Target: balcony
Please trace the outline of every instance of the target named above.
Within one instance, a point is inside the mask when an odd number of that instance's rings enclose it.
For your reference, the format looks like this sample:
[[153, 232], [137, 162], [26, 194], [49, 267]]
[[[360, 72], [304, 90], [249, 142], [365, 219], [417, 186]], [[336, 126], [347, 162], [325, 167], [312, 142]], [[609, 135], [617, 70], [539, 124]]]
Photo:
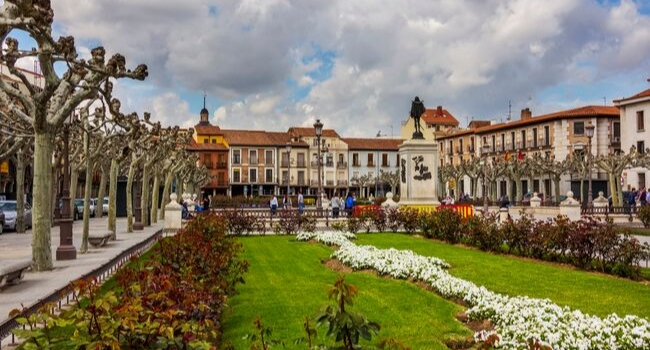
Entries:
[[266, 161], [265, 159], [264, 165], [267, 166], [274, 166], [274, 161], [271, 159], [267, 159]]
[[228, 166], [227, 162], [223, 161], [224, 162], [218, 162], [217, 165], [217, 169], [227, 169], [228, 167]]
[[381, 167], [390, 167], [390, 163], [388, 162], [384, 163], [383, 164], [382, 162]]
[[354, 167], [360, 167], [361, 166], [360, 163], [356, 162], [355, 162], [351, 165]]
[[316, 161], [311, 161], [311, 166], [312, 168], [316, 168], [318, 167], [318, 163], [320, 162]]
[[375, 167], [376, 165], [376, 163], [374, 162], [368, 162], [367, 165], [367, 167]]
[[346, 180], [337, 180], [337, 186], [346, 186], [348, 185], [348, 181]]
[[282, 160], [281, 163], [281, 167], [285, 167], [283, 168], [289, 167], [290, 162], [289, 161], [285, 159], [286, 160]]
[[249, 160], [249, 164], [252, 165], [257, 165], [258, 163], [258, 158], [256, 157], [251, 157]]
[[452, 149], [448, 149], [447, 151], [447, 155], [452, 156], [453, 154], [453, 150]]
[[471, 153], [475, 153], [475, 148], [473, 146], [469, 146], [468, 148], [468, 152]]
[[296, 166], [299, 168], [306, 168], [307, 166], [305, 161], [299, 159]]
[[325, 163], [325, 166], [330, 167], [334, 167], [334, 163], [333, 161], [329, 161]]
[[612, 146], [620, 146], [621, 142], [620, 137], [612, 137], [611, 142]]
[[305, 179], [298, 179], [297, 184], [299, 186], [306, 186], [306, 182]]
[[334, 180], [327, 180], [325, 185], [329, 187], [333, 187], [334, 185]]
[[314, 187], [318, 186], [318, 180], [311, 179], [310, 182], [310, 186]]
[[342, 169], [347, 168], [347, 162], [337, 162], [337, 168]]
[[462, 151], [460, 147], [456, 147], [455, 150], [456, 154], [460, 154], [458, 155], [462, 154]]
[[213, 163], [211, 162], [204, 162], [203, 165], [208, 169], [213, 169]]

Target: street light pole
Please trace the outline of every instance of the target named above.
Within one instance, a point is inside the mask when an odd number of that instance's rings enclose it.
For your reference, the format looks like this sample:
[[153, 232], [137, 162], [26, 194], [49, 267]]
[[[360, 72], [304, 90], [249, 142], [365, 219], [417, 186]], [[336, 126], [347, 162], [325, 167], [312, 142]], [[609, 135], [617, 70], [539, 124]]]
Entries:
[[323, 127], [323, 125], [318, 118], [314, 124], [315, 132], [317, 140], [317, 161], [318, 183], [317, 204], [317, 208], [319, 215], [322, 210], [322, 190], [321, 173], [322, 169], [321, 154], [321, 138]]
[[71, 217], [70, 190], [70, 176], [69, 153], [69, 130], [70, 124], [68, 123], [64, 125], [64, 147], [63, 151], [64, 155], [64, 185], [62, 193], [62, 198], [61, 219], [59, 220], [60, 238], [60, 243], [56, 251], [56, 260], [71, 260], [76, 259], [76, 249], [73, 243], [73, 234], [72, 230], [73, 220]]
[[287, 157], [287, 164], [288, 168], [286, 182], [287, 180], [287, 198], [289, 207], [291, 206], [291, 202], [289, 198], [290, 190], [290, 182], [291, 174], [290, 176], [291, 166], [291, 151], [292, 147], [290, 141], [287, 141], [286, 145]]
[[588, 140], [588, 169], [587, 173], [588, 179], [588, 206], [591, 207], [593, 206], [592, 177], [592, 164], [593, 160], [592, 149], [592, 139], [594, 135], [594, 131], [595, 127], [590, 121], [589, 124], [585, 127], [586, 133]]
[[484, 163], [482, 164], [483, 172], [483, 199], [484, 197], [483, 204], [483, 216], [487, 215], [488, 209], [487, 185], [486, 181], [487, 175], [487, 164], [488, 158], [487, 153], [488, 155], [489, 146], [486, 144], [484, 144], [483, 147], [485, 158], [481, 163]]

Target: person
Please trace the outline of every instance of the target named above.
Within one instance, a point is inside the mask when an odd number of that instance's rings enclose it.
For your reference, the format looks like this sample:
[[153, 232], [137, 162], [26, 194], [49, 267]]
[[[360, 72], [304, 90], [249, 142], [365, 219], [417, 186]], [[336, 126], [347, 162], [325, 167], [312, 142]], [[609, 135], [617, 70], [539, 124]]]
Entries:
[[188, 209], [187, 204], [184, 200], [182, 203], [182, 219], [187, 220], [189, 217], [189, 213]]
[[298, 197], [298, 203], [299, 215], [302, 215], [304, 210], [304, 198], [301, 190], [299, 190]]
[[354, 200], [352, 196], [352, 194], [348, 193], [348, 195], [345, 201], [345, 210], [348, 216], [351, 216], [353, 207], [354, 207]]
[[647, 202], [646, 201], [646, 197], [647, 193], [645, 185], [640, 191], [639, 198], [639, 206], [645, 206]]
[[276, 214], [278, 205], [278, 201], [276, 196], [274, 195], [270, 202], [271, 214], [273, 216]]
[[336, 193], [335, 193], [331, 201], [332, 210], [332, 214], [333, 218], [338, 218], [339, 216], [340, 204], [340, 200]]
[[282, 201], [283, 205], [283, 207], [285, 210], [290, 208], [290, 200], [288, 194], [285, 194]]
[[210, 203], [208, 198], [206, 195], [203, 199], [202, 207], [204, 211], [209, 211], [210, 207]]
[[423, 135], [421, 129], [420, 118], [425, 111], [425, 108], [422, 102], [417, 95], [413, 101], [412, 100], [412, 105], [410, 113], [410, 117], [414, 119], [414, 126], [415, 130], [412, 136], [413, 139], [423, 139]]
[[505, 195], [501, 197], [500, 202], [500, 208], [506, 208], [510, 206], [510, 204], [509, 199], [507, 195]]

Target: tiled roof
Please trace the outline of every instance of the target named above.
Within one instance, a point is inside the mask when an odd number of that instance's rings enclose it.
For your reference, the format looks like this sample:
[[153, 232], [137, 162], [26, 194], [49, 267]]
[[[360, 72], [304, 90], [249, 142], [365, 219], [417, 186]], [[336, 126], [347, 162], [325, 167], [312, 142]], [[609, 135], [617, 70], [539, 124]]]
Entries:
[[[493, 125], [471, 129], [474, 133], [479, 134], [501, 130], [506, 130], [528, 125], [532, 125], [555, 120], [601, 116], [602, 117], [609, 117], [613, 118], [620, 117], [619, 109], [617, 107], [609, 106], [584, 106], [577, 108], [538, 116], [527, 119], [519, 120], [512, 122], [495, 124]], [[460, 133], [455, 133], [438, 137], [438, 139], [444, 139], [457, 136]], [[465, 133], [465, 130], [459, 132]]]
[[435, 109], [426, 109], [421, 117], [421, 121], [427, 124], [432, 125], [445, 125], [458, 126], [459, 124], [458, 120], [447, 110], [440, 106]]
[[624, 98], [617, 100], [612, 101], [617, 104], [631, 100], [639, 98], [650, 97], [650, 89], [646, 89], [648, 90], [645, 90], [632, 96]]
[[373, 138], [372, 138], [342, 138], [342, 141], [347, 144], [349, 150], [378, 150], [397, 151], [404, 140], [400, 139]]
[[[288, 131], [289, 134], [295, 137], [315, 137], [315, 129], [312, 127], [291, 127]], [[340, 138], [339, 134], [335, 130], [331, 129], [322, 129], [322, 137], [329, 137]]]
[[228, 149], [226, 146], [220, 143], [198, 143], [192, 138], [189, 145], [188, 145], [186, 149], [190, 151], [227, 151]]
[[[227, 142], [231, 146], [254, 146], [277, 147], [284, 147], [290, 139], [289, 133], [283, 132], [271, 132], [256, 130], [220, 130]], [[302, 147], [308, 147], [308, 145], [301, 141], [293, 141], [291, 146]]]
[[209, 124], [203, 124], [199, 123], [194, 126], [194, 129], [197, 135], [222, 135], [221, 130], [218, 126], [216, 126]]

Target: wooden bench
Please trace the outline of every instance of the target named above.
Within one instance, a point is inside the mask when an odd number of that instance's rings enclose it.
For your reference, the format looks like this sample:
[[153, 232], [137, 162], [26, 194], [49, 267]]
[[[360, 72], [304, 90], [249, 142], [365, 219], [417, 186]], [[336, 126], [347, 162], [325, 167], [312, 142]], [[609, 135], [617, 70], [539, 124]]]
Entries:
[[32, 264], [32, 260], [11, 260], [7, 261], [0, 262], [0, 288], [8, 284], [16, 284], [20, 282], [23, 278], [27, 270], [31, 268]]
[[93, 234], [89, 235], [88, 240], [89, 243], [94, 247], [102, 247], [106, 245], [112, 236], [112, 232], [105, 232], [107, 233], [99, 234]]

